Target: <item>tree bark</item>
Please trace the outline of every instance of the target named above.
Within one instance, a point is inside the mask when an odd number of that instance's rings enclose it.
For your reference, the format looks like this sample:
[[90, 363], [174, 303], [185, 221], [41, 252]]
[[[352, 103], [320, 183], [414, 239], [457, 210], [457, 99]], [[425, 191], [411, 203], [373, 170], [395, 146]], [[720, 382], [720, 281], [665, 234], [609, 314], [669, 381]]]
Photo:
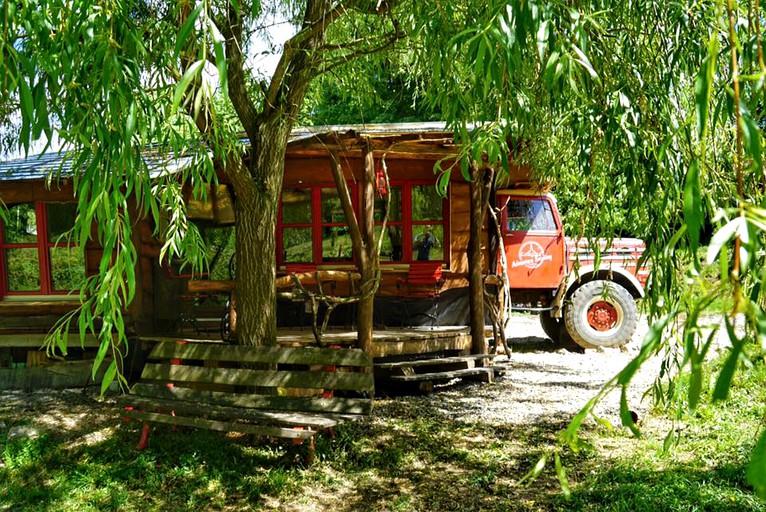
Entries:
[[377, 272], [379, 255], [375, 244], [374, 227], [374, 194], [375, 170], [372, 146], [368, 143], [363, 147], [362, 194], [361, 219], [357, 219], [346, 182], [342, 172], [339, 158], [334, 153], [330, 154], [333, 175], [347, 222], [349, 227], [354, 255], [356, 260], [360, 276], [360, 293], [369, 294], [358, 302], [356, 319], [357, 329], [357, 346], [367, 353], [372, 353], [374, 291], [377, 287]]
[[482, 255], [481, 238], [483, 227], [483, 221], [489, 196], [492, 179], [492, 170], [484, 166], [480, 167], [474, 162], [470, 167], [471, 181], [469, 185], [470, 201], [470, 233], [468, 247], [470, 322], [470, 331], [472, 339], [472, 353], [477, 354], [487, 353], [488, 348], [485, 337], [484, 288], [482, 266]]
[[251, 157], [249, 173], [235, 172], [230, 173], [237, 198], [235, 208], [236, 218], [237, 272], [237, 339], [240, 344], [258, 346], [276, 345], [276, 291], [275, 287], [276, 255], [275, 227], [284, 171], [284, 155], [291, 124], [281, 119], [272, 119], [268, 122], [261, 122], [255, 131], [256, 140], [251, 140]]
[[269, 96], [259, 114], [254, 107], [245, 87], [242, 52], [242, 29], [236, 16], [230, 16], [230, 27], [225, 32], [230, 59], [228, 68], [229, 96], [250, 140], [250, 159], [246, 169], [240, 159], [230, 157], [224, 170], [231, 179], [236, 195], [237, 295], [237, 339], [240, 344], [259, 346], [276, 345], [276, 249], [275, 232], [278, 208], [284, 172], [284, 160], [289, 134], [296, 120], [309, 85], [316, 73], [317, 61], [316, 49], [323, 44], [326, 26], [320, 22], [331, 4], [325, 0], [315, 0], [307, 3], [301, 35], [309, 31], [307, 36], [296, 36], [290, 41], [272, 81]]

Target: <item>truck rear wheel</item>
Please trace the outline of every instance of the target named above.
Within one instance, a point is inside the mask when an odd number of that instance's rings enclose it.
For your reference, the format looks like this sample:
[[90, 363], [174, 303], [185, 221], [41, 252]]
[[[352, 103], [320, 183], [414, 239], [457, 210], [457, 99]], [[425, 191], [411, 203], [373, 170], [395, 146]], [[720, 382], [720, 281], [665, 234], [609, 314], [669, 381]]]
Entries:
[[614, 282], [601, 280], [595, 280], [584, 284], [573, 293], [570, 303], [565, 311], [565, 322], [566, 328], [574, 341], [584, 348], [609, 347], [619, 347], [629, 342], [636, 329], [638, 318], [637, 306], [632, 296], [625, 288]]
[[547, 310], [539, 313], [541, 326], [544, 332], [550, 339], [556, 343], [558, 343], [563, 326], [563, 322], [561, 318], [553, 318]]

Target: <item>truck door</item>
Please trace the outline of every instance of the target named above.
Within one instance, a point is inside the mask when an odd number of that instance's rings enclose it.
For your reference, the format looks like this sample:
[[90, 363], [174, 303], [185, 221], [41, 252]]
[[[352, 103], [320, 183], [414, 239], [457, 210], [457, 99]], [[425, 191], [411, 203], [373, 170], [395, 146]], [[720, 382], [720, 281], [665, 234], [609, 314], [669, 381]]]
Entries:
[[498, 191], [497, 198], [503, 212], [502, 221], [503, 244], [507, 260], [509, 285], [513, 289], [544, 289], [553, 290], [557, 289], [565, 274], [565, 244], [560, 217], [552, 196], [539, 194], [529, 195], [515, 191], [505, 193]]

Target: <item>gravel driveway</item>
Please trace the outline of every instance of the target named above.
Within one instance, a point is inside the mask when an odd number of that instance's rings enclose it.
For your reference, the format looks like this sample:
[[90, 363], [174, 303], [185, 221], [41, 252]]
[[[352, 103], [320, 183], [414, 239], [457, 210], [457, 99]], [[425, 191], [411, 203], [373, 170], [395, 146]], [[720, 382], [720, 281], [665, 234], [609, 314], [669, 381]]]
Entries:
[[[632, 341], [621, 349], [612, 348], [593, 350], [577, 353], [558, 348], [543, 332], [536, 315], [517, 315], [512, 318], [511, 331], [516, 335], [508, 340], [512, 351], [510, 370], [492, 385], [477, 383], [462, 383], [444, 386], [428, 396], [397, 397], [395, 401], [403, 402], [424, 414], [436, 414], [458, 421], [482, 421], [494, 424], [533, 424], [543, 422], [559, 423], [568, 421], [613, 377], [637, 355], [647, 327], [642, 321]], [[641, 417], [650, 405], [650, 398], [642, 400], [643, 394], [651, 385], [657, 374], [659, 361], [654, 360], [644, 365], [635, 377], [629, 391], [629, 407]], [[596, 409], [596, 414], [619, 426], [619, 389], [610, 393]]]

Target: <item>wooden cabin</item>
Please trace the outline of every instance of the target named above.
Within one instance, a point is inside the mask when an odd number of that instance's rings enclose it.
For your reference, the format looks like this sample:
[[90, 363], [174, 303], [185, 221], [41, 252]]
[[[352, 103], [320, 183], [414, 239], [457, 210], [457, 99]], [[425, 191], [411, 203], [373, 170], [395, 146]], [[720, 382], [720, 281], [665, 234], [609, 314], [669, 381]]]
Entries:
[[[466, 325], [468, 321], [467, 263], [469, 187], [457, 169], [452, 173], [446, 198], [437, 193], [434, 165], [443, 158], [446, 169], [455, 150], [451, 133], [438, 123], [357, 127], [337, 127], [295, 130], [287, 151], [282, 199], [276, 228], [278, 283], [290, 287], [290, 274], [300, 275], [309, 280], [327, 270], [334, 275], [352, 275], [355, 269], [348, 230], [330, 168], [330, 150], [338, 155], [355, 205], [359, 209], [364, 144], [371, 144], [379, 174], [375, 210], [376, 231], [380, 233], [387, 198], [390, 210], [381, 253], [382, 282], [375, 303], [375, 326], [440, 325]], [[87, 246], [84, 254], [61, 237], [74, 222], [76, 208], [68, 164], [62, 153], [0, 162], [0, 199], [9, 208], [9, 220], [0, 227], [0, 369], [43, 364], [46, 358], [37, 353], [45, 335], [59, 317], [78, 306], [75, 294], [84, 278], [96, 272], [103, 251], [95, 244]], [[234, 246], [233, 196], [224, 182], [211, 192], [207, 204], [189, 198], [189, 217], [198, 223], [209, 246], [210, 270], [205, 276], [190, 276], [181, 267], [167, 268], [157, 262], [159, 243], [152, 237], [153, 227], [147, 219], [137, 223], [132, 241], [139, 249], [138, 292], [126, 315], [131, 336], [186, 333], [217, 337], [227, 304], [227, 287], [203, 286], [204, 293], [194, 286], [201, 280], [224, 282], [230, 279]], [[306, 326], [311, 321], [302, 303], [279, 301], [277, 318], [281, 326]], [[324, 291], [340, 295], [352, 293], [353, 278], [324, 281]], [[351, 306], [333, 313], [332, 323], [351, 326], [355, 319]], [[88, 337], [84, 348], [72, 351], [72, 357], [88, 360], [97, 344]], [[408, 286], [415, 278], [428, 279], [438, 280], [430, 291]], [[384, 164], [391, 184], [386, 188], [382, 175]], [[60, 178], [49, 180], [50, 171], [58, 171]]]

